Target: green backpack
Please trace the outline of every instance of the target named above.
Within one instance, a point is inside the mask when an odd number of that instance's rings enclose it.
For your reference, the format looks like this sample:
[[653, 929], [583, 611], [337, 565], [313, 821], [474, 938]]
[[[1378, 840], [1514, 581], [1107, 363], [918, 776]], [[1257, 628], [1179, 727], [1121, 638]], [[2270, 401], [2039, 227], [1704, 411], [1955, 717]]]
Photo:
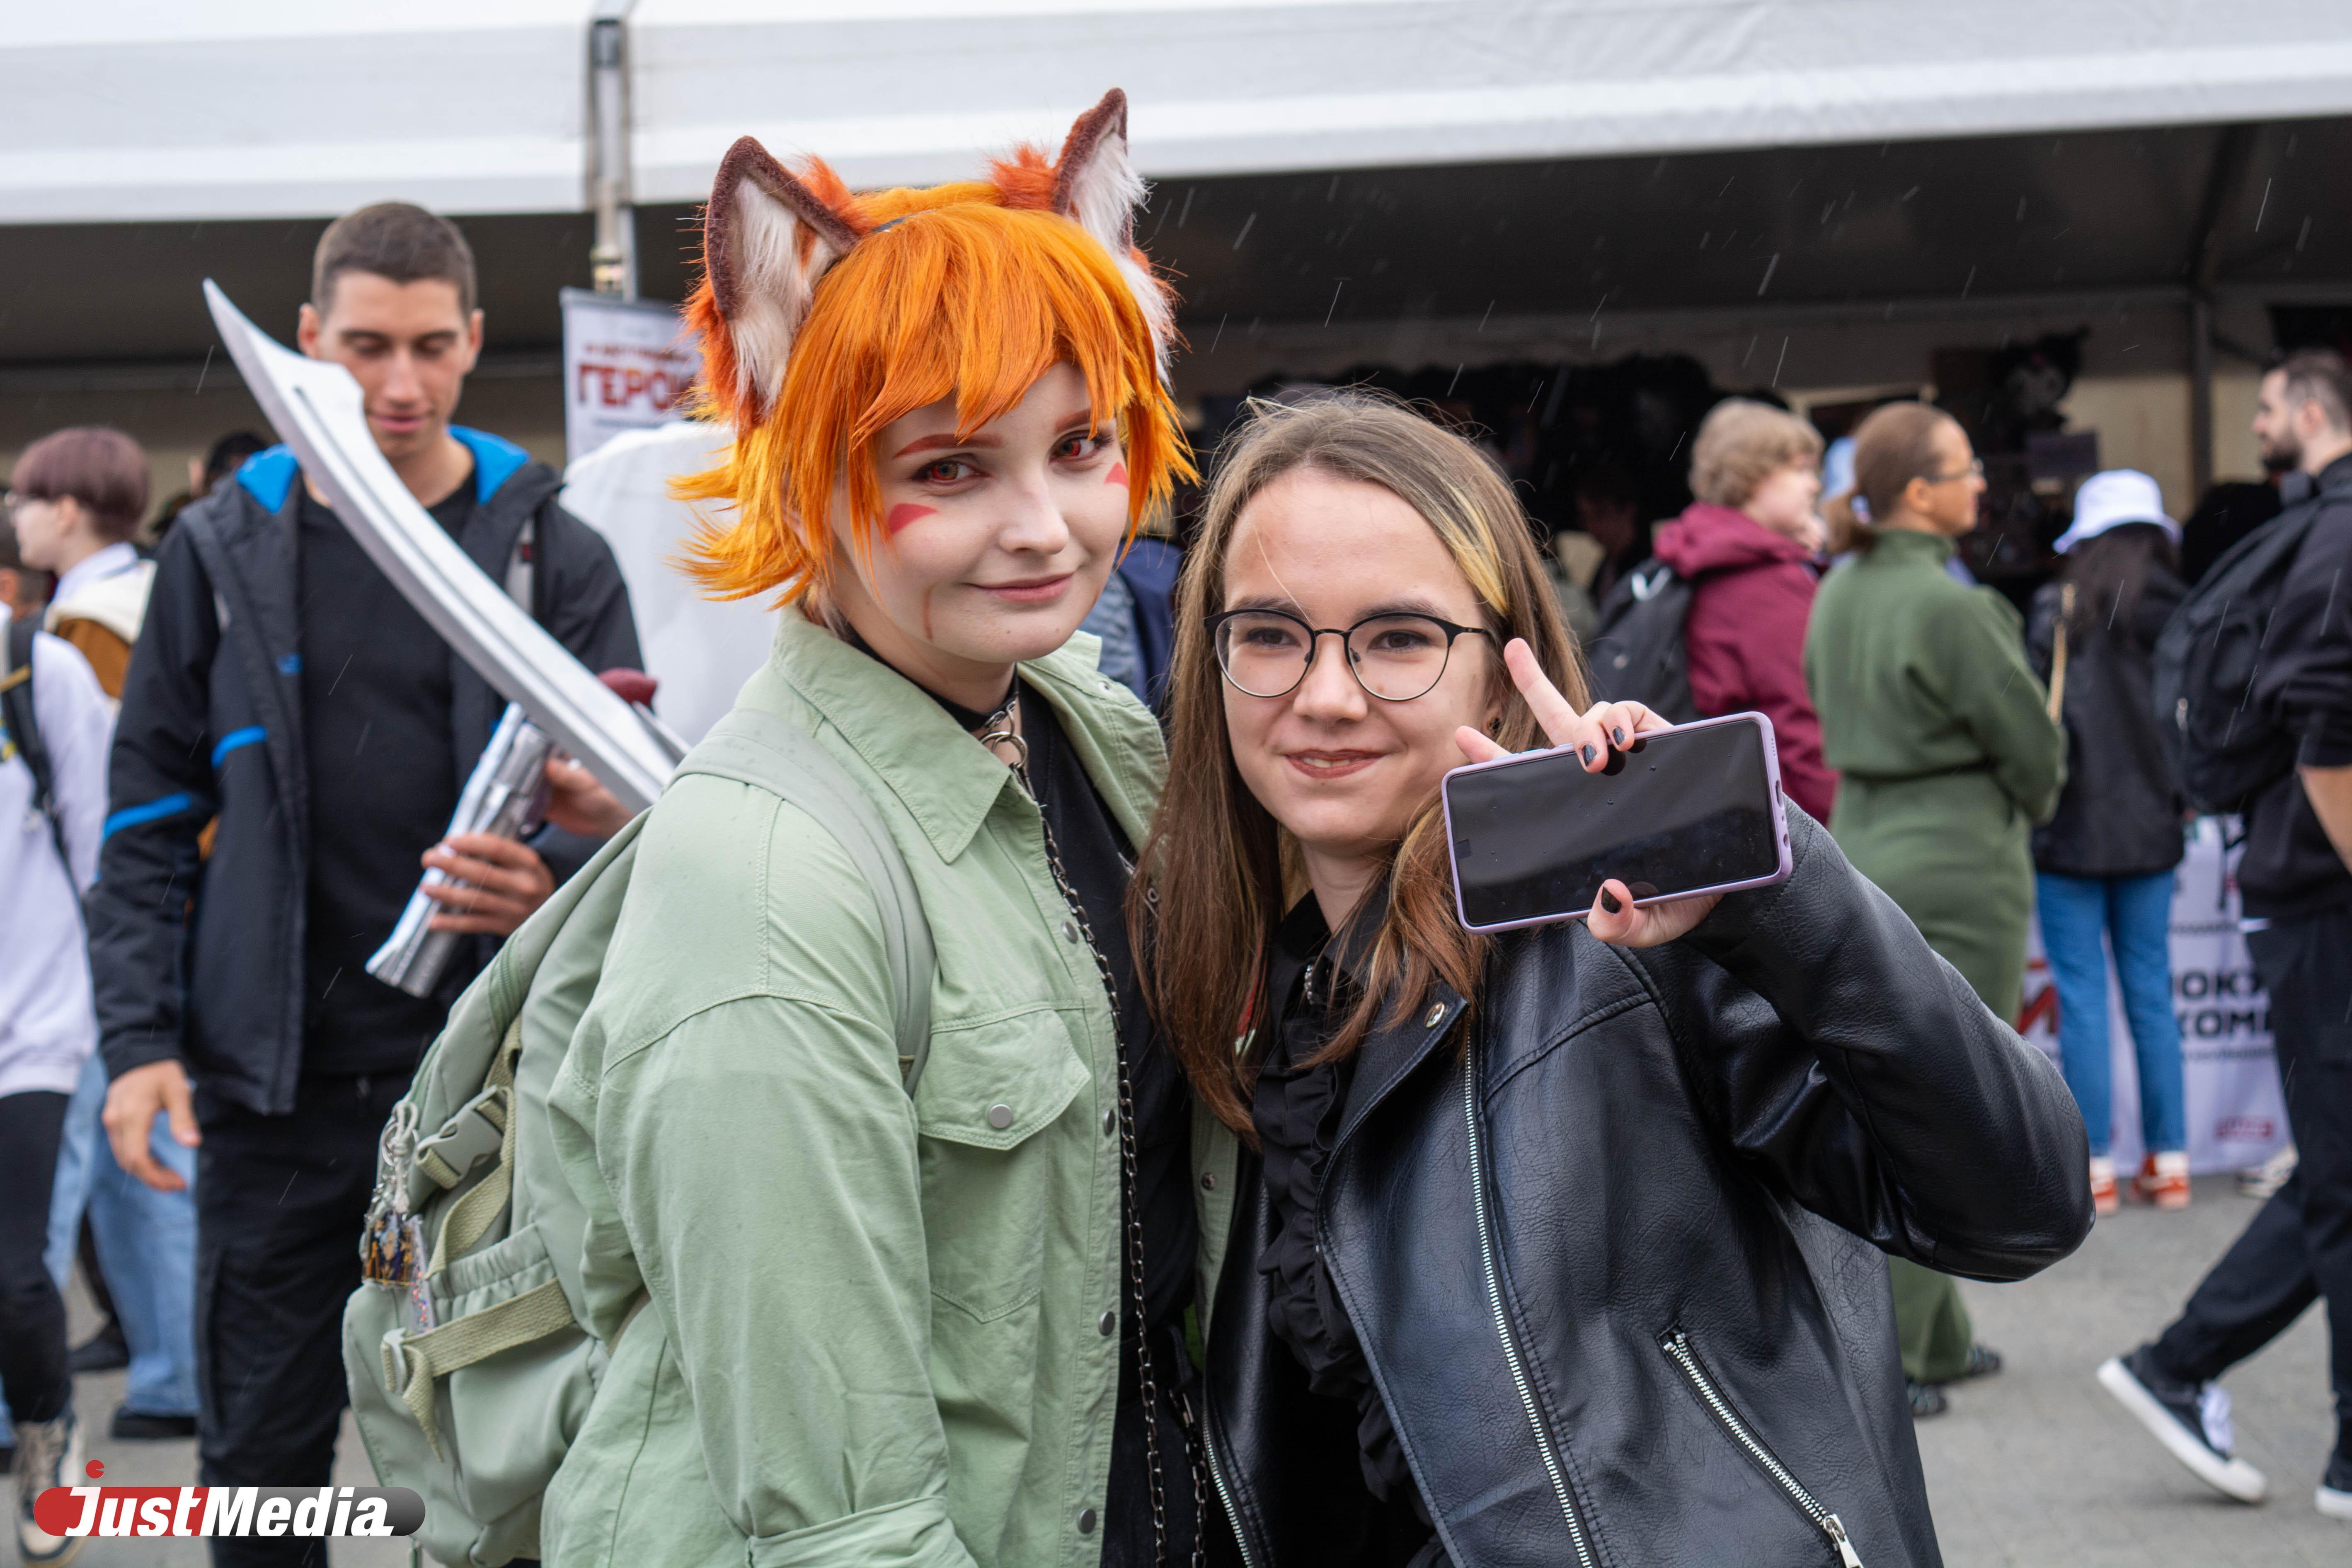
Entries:
[[[414, 1489], [426, 1503], [417, 1543], [440, 1562], [485, 1568], [539, 1555], [541, 1498], [584, 1419], [613, 1348], [586, 1331], [582, 1269], [586, 1213], [563, 1177], [549, 1139], [546, 1099], [598, 981], [631, 879], [642, 813], [507, 940], [485, 971], [461, 995], [384, 1131], [362, 1252], [369, 1274], [343, 1313], [343, 1356], [356, 1424], [381, 1484]], [[905, 1089], [912, 1095], [927, 1053], [933, 949], [916, 889], [872, 800], [812, 737], [779, 715], [739, 707], [682, 761], [677, 773], [712, 774], [767, 791], [800, 808], [840, 842], [875, 894], [887, 943]], [[646, 1300], [641, 1295], [621, 1327], [624, 1333]]]

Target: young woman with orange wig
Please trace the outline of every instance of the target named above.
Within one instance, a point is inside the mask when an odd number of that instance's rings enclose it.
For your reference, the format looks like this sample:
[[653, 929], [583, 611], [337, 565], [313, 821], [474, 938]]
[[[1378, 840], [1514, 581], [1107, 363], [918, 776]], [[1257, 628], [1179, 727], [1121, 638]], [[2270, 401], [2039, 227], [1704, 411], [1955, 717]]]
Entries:
[[901, 1071], [884, 921], [853, 860], [810, 816], [746, 784], [685, 775], [653, 807], [603, 979], [551, 1095], [557, 1157], [587, 1208], [591, 1317], [614, 1355], [546, 1500], [541, 1545], [551, 1563], [1134, 1564], [1196, 1559], [1208, 1497], [1182, 1323], [1209, 1248], [1194, 1205], [1232, 1166], [1231, 1138], [1194, 1122], [1180, 1069], [1151, 1040], [1119, 907], [1163, 770], [1158, 726], [1074, 635], [1134, 528], [1191, 469], [1164, 379], [1171, 304], [1130, 237], [1142, 186], [1127, 162], [1124, 97], [1115, 91], [1078, 121], [1057, 159], [1024, 148], [979, 182], [856, 195], [814, 160], [789, 171], [747, 138], [727, 154], [705, 217], [705, 277], [690, 309], [704, 342], [710, 412], [734, 427], [728, 460], [684, 487], [713, 510], [689, 566], [718, 596], [769, 595], [782, 607], [773, 654], [738, 700], [804, 728], [870, 797], [905, 861], [935, 944], [929, 1052], [910, 1092]]

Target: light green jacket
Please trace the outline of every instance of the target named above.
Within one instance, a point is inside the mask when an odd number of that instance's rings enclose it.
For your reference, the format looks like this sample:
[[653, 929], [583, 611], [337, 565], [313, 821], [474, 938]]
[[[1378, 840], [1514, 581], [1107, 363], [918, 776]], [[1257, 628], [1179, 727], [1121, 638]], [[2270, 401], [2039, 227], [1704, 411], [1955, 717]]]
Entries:
[[[645, 1291], [546, 1500], [541, 1547], [551, 1567], [1097, 1564], [1108, 1479], [1119, 1342], [1098, 1321], [1121, 1308], [1118, 1141], [1105, 1131], [1117, 1095], [1109, 1003], [1046, 862], [1038, 811], [1014, 779], [914, 685], [788, 612], [771, 658], [739, 700], [800, 722], [874, 795], [909, 867], [937, 948], [930, 1056], [911, 1101], [902, 1089], [880, 916], [845, 854], [804, 815], [746, 785], [702, 775], [681, 779], [652, 811], [602, 980], [550, 1097], [554, 1145], [590, 1215], [586, 1251], [592, 1321], [609, 1339]], [[1051, 703], [1119, 826], [1139, 844], [1164, 771], [1158, 727], [1129, 692], [1095, 670], [1096, 641], [1084, 636], [1024, 672]], [[1221, 1264], [1234, 1187], [1232, 1139], [1196, 1112], [1194, 1148], [1205, 1281]]]

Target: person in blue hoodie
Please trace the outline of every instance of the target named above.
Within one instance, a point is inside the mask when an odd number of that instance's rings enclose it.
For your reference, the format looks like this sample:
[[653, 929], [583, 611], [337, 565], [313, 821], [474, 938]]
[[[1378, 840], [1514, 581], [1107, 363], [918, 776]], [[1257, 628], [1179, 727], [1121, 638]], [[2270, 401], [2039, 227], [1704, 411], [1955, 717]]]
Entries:
[[[280, 446], [252, 456], [227, 484], [184, 511], [162, 545], [145, 623], [128, 671], [110, 763], [110, 810], [87, 916], [100, 1046], [111, 1080], [104, 1120], [122, 1168], [164, 1191], [182, 1182], [150, 1153], [145, 1131], [161, 1111], [178, 1142], [197, 1148], [199, 1452], [205, 1484], [312, 1486], [328, 1483], [345, 1389], [339, 1343], [341, 1306], [359, 1280], [359, 1242], [380, 1131], [450, 1005], [492, 947], [586, 859], [593, 846], [553, 830], [527, 844], [444, 830], [505, 703], [431, 628], [373, 563]], [[510, 442], [451, 423], [484, 331], [470, 249], [454, 225], [420, 208], [388, 202], [346, 215], [321, 237], [298, 337], [306, 354], [343, 363], [361, 384], [369, 429], [398, 478], [463, 549], [593, 671], [642, 664], [625, 586], [604, 541], [558, 505], [559, 476]], [[429, 864], [461, 880], [436, 924], [478, 937], [434, 996], [412, 997], [364, 972]], [[217, 1541], [215, 1563], [302, 1562], [307, 1542]]]

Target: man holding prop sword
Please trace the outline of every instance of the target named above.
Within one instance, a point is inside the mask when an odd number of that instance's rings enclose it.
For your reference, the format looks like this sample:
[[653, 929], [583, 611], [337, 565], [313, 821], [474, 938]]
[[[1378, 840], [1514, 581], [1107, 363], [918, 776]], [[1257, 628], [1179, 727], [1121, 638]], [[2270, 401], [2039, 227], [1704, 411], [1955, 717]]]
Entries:
[[[271, 448], [185, 514], [163, 544], [146, 631], [129, 674], [111, 764], [110, 816], [88, 920], [102, 1047], [112, 1079], [105, 1121], [123, 1167], [159, 1188], [179, 1184], [145, 1153], [147, 1130], [161, 1113], [180, 1142], [197, 1147], [201, 1479], [207, 1484], [324, 1484], [345, 1394], [338, 1342], [341, 1308], [359, 1278], [358, 1240], [383, 1122], [482, 953], [462, 953], [429, 995], [414, 996], [366, 973], [427, 867], [444, 873], [435, 929], [494, 937], [513, 931], [593, 847], [566, 832], [565, 792], [587, 784], [584, 769], [551, 765], [556, 830], [526, 842], [444, 830], [505, 705], [362, 549], [288, 448]], [[321, 239], [298, 336], [306, 355], [341, 363], [360, 384], [370, 436], [399, 480], [460, 548], [590, 670], [641, 664], [625, 588], [604, 540], [557, 505], [558, 477], [509, 443], [450, 423], [483, 339], [471, 254], [454, 225], [412, 205], [384, 203], [339, 219]], [[251, 1541], [216, 1545], [215, 1562], [301, 1562], [307, 1542]], [[206, 861], [197, 839], [214, 818], [218, 837]]]

